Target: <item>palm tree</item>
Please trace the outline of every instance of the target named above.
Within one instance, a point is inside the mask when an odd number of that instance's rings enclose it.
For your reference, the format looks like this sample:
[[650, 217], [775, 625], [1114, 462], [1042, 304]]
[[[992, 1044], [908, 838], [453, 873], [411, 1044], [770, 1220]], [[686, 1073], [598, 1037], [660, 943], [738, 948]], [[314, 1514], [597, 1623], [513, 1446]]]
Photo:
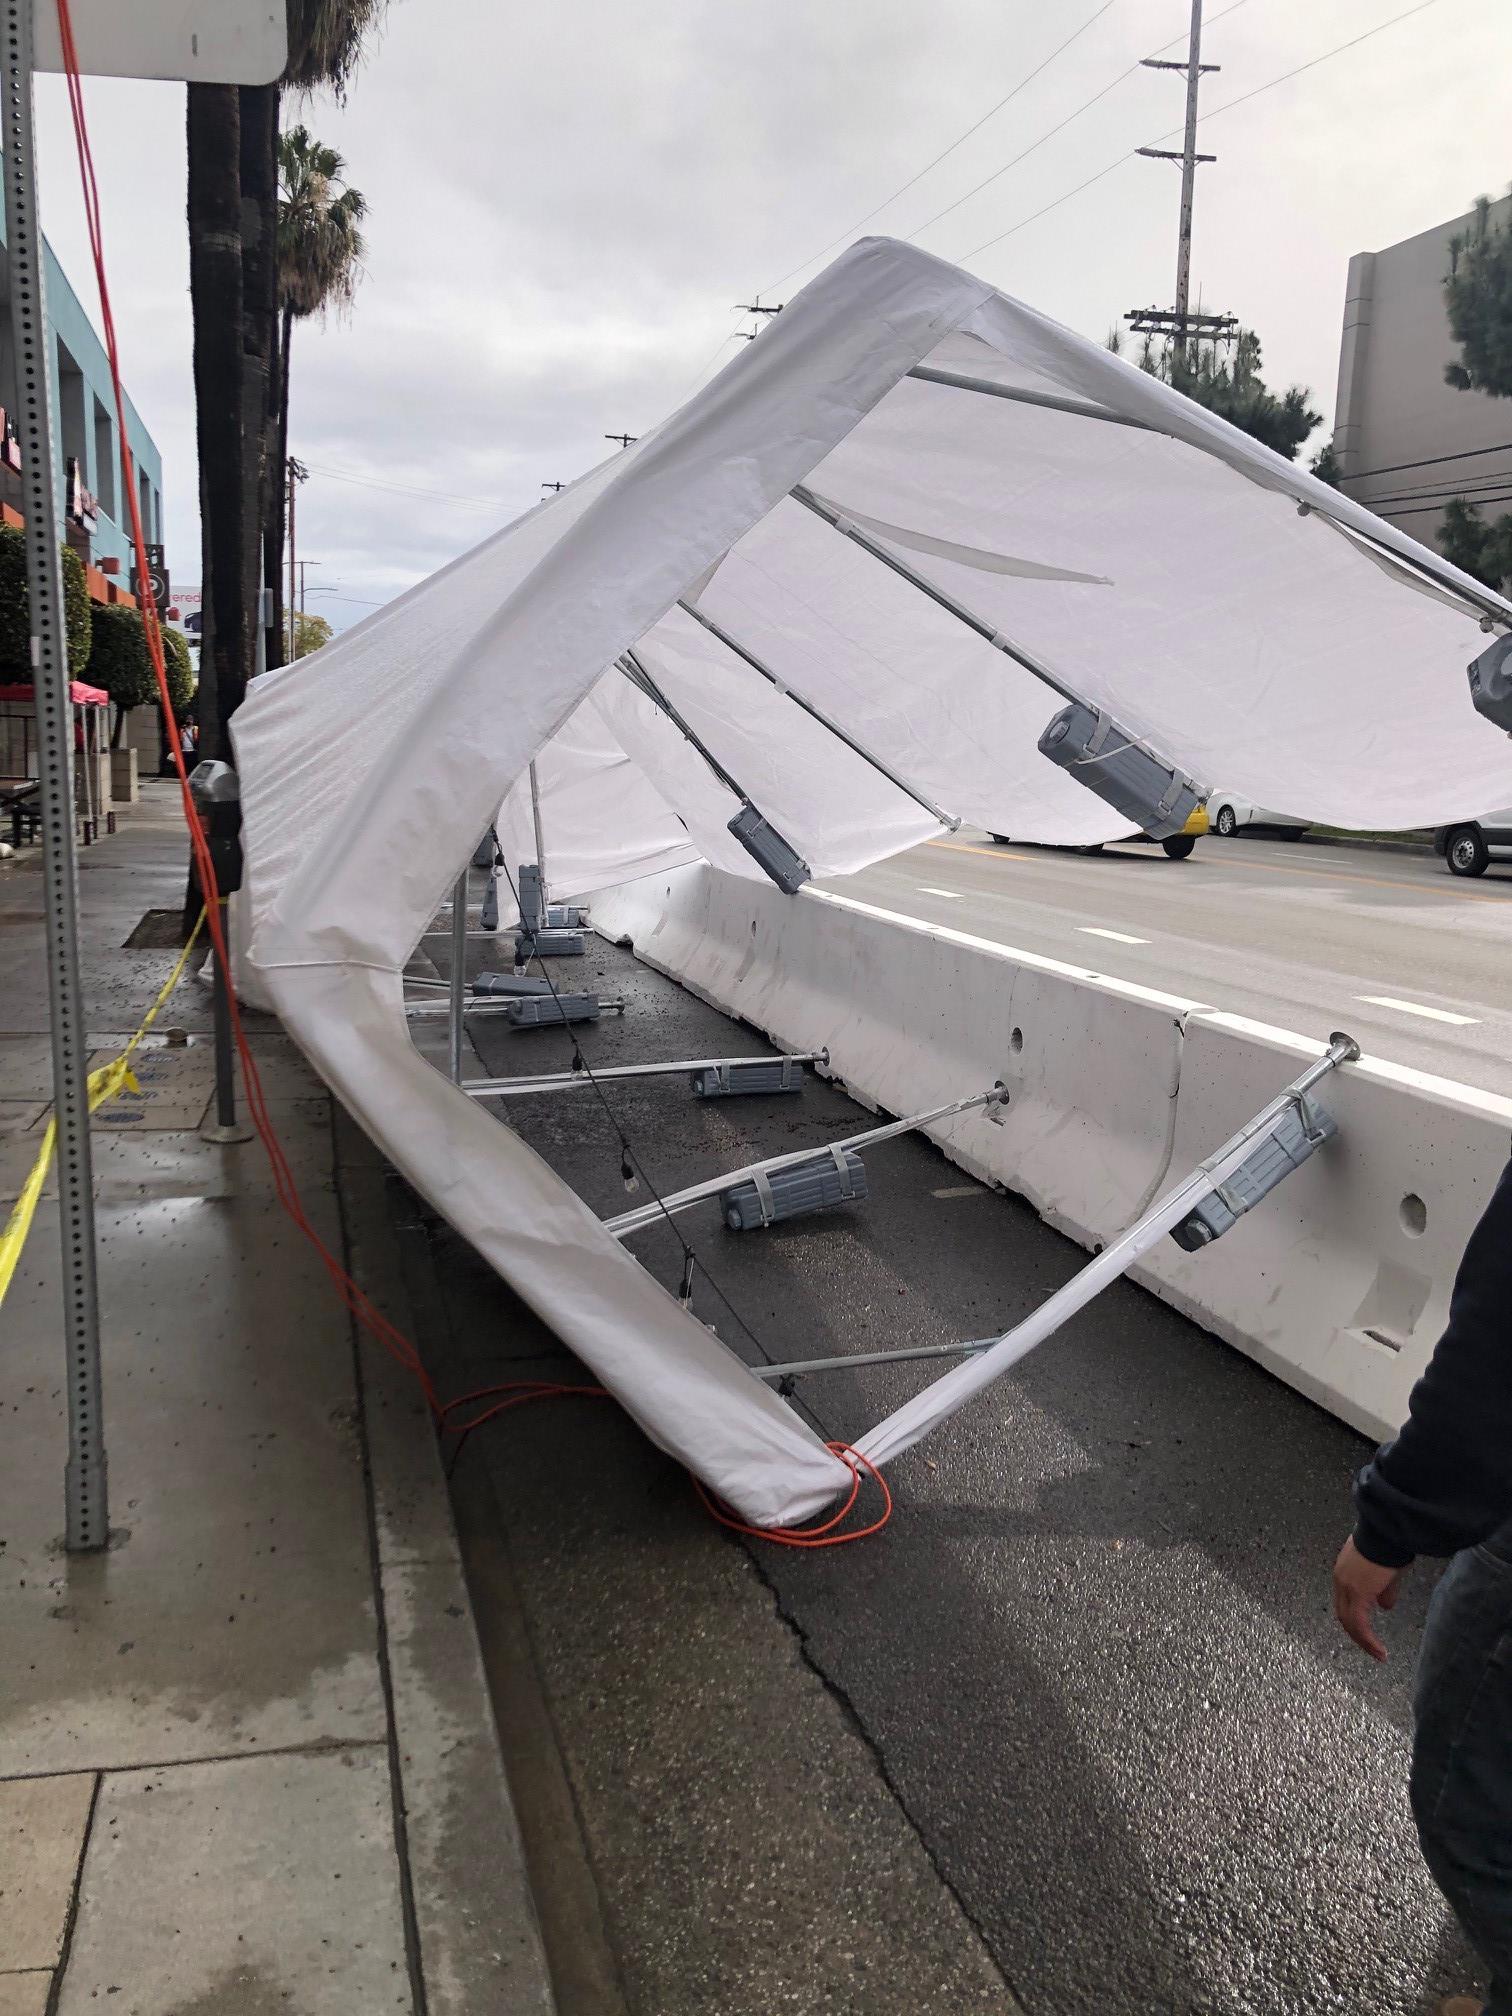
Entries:
[[[278, 311], [279, 99], [283, 87], [306, 92], [324, 86], [343, 97], [367, 36], [385, 10], [388, 0], [287, 0], [289, 59], [281, 84], [238, 87], [198, 84], [188, 86], [188, 214], [202, 520], [205, 644], [202, 656], [202, 747], [206, 754], [230, 755], [226, 728], [255, 667], [255, 606], [261, 537], [269, 516], [269, 492], [282, 486], [282, 467], [274, 461], [283, 391], [273, 380]], [[270, 562], [275, 587], [280, 573], [276, 551]]]
[[277, 296], [279, 316], [269, 389], [276, 443], [271, 465], [276, 478], [266, 486], [264, 528], [265, 581], [274, 589], [269, 664], [282, 663], [281, 561], [286, 533], [286, 490], [281, 474], [287, 468], [291, 337], [294, 322], [350, 305], [362, 270], [365, 199], [355, 188], [337, 190], [345, 175], [345, 161], [336, 150], [313, 139], [302, 123], [280, 137], [279, 145], [279, 191], [277, 229]]

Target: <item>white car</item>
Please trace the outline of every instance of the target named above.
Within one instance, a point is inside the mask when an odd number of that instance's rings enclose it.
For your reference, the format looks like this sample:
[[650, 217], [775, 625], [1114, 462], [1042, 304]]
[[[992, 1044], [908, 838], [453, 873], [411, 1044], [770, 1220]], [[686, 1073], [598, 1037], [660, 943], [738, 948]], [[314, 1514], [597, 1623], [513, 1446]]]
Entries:
[[1512, 808], [1482, 814], [1479, 819], [1459, 822], [1436, 829], [1434, 836], [1434, 850], [1444, 857], [1451, 873], [1465, 878], [1483, 874], [1492, 859], [1504, 860], [1512, 846]]
[[1209, 797], [1207, 807], [1210, 829], [1222, 838], [1232, 838], [1241, 828], [1270, 829], [1279, 837], [1297, 841], [1311, 822], [1255, 804], [1228, 791], [1215, 791]]

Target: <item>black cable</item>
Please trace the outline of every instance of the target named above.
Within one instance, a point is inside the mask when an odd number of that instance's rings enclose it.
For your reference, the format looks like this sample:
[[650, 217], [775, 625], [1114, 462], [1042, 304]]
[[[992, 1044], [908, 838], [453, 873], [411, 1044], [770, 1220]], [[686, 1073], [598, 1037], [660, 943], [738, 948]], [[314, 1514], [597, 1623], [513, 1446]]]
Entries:
[[[767, 1364], [776, 1362], [763, 1342], [742, 1315], [706, 1264], [699, 1262], [620, 1123], [603, 1088], [595, 1076], [575, 1036], [573, 1036], [573, 1070], [581, 1069], [592, 1086], [621, 1148], [622, 1168], [644, 1181], [651, 1197], [682, 1248], [685, 1284], [691, 1287], [691, 1270], [701, 1264], [704, 1278], [727, 1311]], [[538, 948], [531, 953], [562, 1017], [562, 1026], [571, 1034], [556, 985]], [[501, 850], [500, 863], [524, 926], [517, 886]]]

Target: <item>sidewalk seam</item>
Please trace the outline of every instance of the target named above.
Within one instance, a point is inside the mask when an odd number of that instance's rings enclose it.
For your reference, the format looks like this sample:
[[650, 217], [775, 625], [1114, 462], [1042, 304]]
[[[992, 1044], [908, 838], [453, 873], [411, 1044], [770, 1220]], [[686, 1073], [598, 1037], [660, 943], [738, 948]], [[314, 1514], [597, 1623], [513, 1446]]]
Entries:
[[74, 1934], [80, 1905], [82, 1880], [105, 1775], [103, 1769], [94, 1772], [94, 1782], [74, 1873], [63, 1932], [45, 2006], [45, 2016], [57, 2016], [66, 1973], [71, 1957]]
[[187, 1756], [145, 1759], [122, 1765], [86, 1764], [59, 1769], [41, 1769], [0, 1773], [0, 1784], [95, 1775], [120, 1776], [135, 1772], [165, 1771], [205, 1764], [226, 1764], [272, 1757], [310, 1757], [384, 1747], [386, 1737], [366, 1738], [327, 1738], [308, 1744], [266, 1746], [219, 1753], [197, 1753]]
[[[414, 2016], [427, 2016], [428, 2008], [414, 1891], [390, 1655], [386, 1598], [384, 1594], [363, 1352], [363, 1333], [354, 1316], [348, 1321], [358, 1432], [361, 1446], [365, 1519], [373, 1593], [377, 1660], [385, 1708], [390, 1788], [405, 1945]], [[328, 1124], [331, 1152], [332, 1187], [341, 1235], [343, 1268], [350, 1273], [354, 1260], [347, 1204], [340, 1178], [340, 1153], [336, 1101], [328, 1096]]]

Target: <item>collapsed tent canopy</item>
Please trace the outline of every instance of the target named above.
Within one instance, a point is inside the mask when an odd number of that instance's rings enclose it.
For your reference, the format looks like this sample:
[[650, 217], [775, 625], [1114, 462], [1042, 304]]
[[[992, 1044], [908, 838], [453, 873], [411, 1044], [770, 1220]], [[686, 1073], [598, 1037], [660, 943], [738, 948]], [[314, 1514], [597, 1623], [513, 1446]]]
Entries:
[[[885, 239], [854, 245], [713, 381], [661, 427], [302, 663], [258, 680], [236, 722], [249, 859], [247, 982], [273, 1002], [302, 1046], [413, 1181], [618, 1393], [645, 1428], [752, 1519], [800, 1518], [846, 1481], [818, 1440], [657, 1286], [519, 1140], [419, 1061], [406, 1034], [398, 975], [442, 895], [498, 811], [509, 860], [537, 858], [536, 811], [555, 893], [583, 892], [700, 857], [739, 876], [846, 873], [963, 820], [1027, 840], [1089, 844], [1128, 832], [1131, 819], [1097, 795], [1095, 767], [1140, 744], [1168, 774], [1342, 825], [1440, 824], [1512, 798], [1508, 739], [1472, 709], [1464, 669], [1512, 607], [1342, 496], [1138, 370], [957, 269]], [[1040, 753], [1045, 726], [1069, 698], [1092, 710], [1097, 735], [1069, 770]]]

